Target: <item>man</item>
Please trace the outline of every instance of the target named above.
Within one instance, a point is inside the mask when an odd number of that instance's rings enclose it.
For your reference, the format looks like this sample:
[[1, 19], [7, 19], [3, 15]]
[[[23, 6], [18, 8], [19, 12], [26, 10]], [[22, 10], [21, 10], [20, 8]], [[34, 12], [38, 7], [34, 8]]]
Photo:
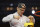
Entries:
[[30, 19], [30, 23], [32, 23], [34, 24], [29, 27], [34, 27], [35, 22], [35, 18], [31, 15], [27, 17]]
[[13, 13], [15, 14], [10, 14], [2, 19], [3, 22], [9, 22], [10, 23], [10, 27], [24, 27], [24, 23], [29, 22], [29, 18], [28, 18], [22, 14], [24, 13], [26, 7], [24, 3], [19, 3], [17, 8], [17, 12]]
[[19, 3], [17, 8], [17, 12], [16, 12], [12, 14], [10, 14], [2, 19], [3, 22], [9, 22], [10, 23], [10, 27], [24, 27], [24, 23], [27, 23], [25, 22], [29, 23], [30, 19], [27, 17], [23, 15], [24, 11], [25, 11], [26, 7], [24, 3]]

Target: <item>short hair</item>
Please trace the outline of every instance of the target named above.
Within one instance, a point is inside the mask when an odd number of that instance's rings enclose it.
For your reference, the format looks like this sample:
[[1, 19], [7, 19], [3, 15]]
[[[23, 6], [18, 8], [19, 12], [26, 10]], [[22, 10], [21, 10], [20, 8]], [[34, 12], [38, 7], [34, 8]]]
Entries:
[[18, 6], [18, 8], [22, 8], [22, 5], [26, 5], [23, 3], [19, 3]]

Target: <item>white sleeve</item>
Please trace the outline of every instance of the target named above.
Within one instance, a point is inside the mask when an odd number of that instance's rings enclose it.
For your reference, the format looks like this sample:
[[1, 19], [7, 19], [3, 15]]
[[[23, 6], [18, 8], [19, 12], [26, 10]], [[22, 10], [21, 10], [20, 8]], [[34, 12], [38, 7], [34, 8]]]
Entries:
[[35, 19], [32, 15], [33, 19], [33, 23], [35, 23]]
[[33, 22], [35, 25], [35, 19], [34, 17]]
[[34, 16], [30, 16], [33, 17], [33, 23], [35, 23], [35, 19]]
[[11, 20], [10, 16], [12, 15], [9, 15], [5, 17], [2, 19], [2, 22], [9, 22]]
[[30, 20], [27, 16], [26, 18], [26, 22], [29, 23], [30, 21]]

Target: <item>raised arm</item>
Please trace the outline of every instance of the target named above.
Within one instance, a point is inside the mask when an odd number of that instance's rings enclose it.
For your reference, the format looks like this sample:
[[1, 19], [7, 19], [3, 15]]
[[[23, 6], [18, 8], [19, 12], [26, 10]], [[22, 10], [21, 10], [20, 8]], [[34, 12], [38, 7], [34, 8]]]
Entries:
[[32, 16], [28, 16], [28, 17], [31, 21], [31, 22], [35, 23], [35, 18]]
[[8, 15], [5, 17], [3, 17], [2, 22], [8, 22], [13, 18], [9, 18], [13, 16], [12, 15]]

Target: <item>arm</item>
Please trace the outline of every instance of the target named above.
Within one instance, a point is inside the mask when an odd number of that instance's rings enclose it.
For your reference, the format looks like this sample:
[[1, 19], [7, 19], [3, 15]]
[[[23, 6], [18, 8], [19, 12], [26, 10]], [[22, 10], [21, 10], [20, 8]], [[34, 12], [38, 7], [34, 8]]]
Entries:
[[26, 22], [29, 23], [30, 21], [30, 20], [27, 16], [26, 18]]
[[9, 22], [11, 20], [10, 16], [12, 15], [7, 15], [9, 16], [3, 17], [2, 22]]
[[35, 25], [35, 18], [33, 16], [33, 22]]
[[32, 16], [28, 16], [28, 17], [31, 21], [31, 22], [35, 23], [35, 18]]

